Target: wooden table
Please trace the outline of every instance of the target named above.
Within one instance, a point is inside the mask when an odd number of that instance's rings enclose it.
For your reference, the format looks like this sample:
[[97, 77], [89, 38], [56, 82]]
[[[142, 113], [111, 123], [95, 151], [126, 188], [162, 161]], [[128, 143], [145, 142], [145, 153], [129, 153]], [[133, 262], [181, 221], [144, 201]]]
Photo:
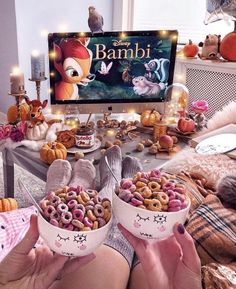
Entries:
[[[49, 166], [41, 161], [39, 157], [39, 152], [32, 151], [27, 148], [22, 146], [14, 149], [6, 148], [4, 149], [2, 154], [3, 158], [3, 167], [4, 185], [4, 189], [5, 197], [14, 197], [14, 165], [16, 164], [28, 171], [42, 180], [46, 182], [46, 177], [47, 171]], [[169, 158], [167, 152], [164, 158], [160, 157], [156, 158], [155, 155], [148, 154], [148, 148], [146, 148], [141, 152], [137, 152], [135, 149], [137, 144], [141, 139], [150, 138], [151, 136], [147, 134], [140, 133], [139, 137], [134, 140], [125, 142], [121, 148], [123, 157], [127, 155], [133, 156], [139, 158], [141, 161], [144, 171], [147, 171], [157, 167], [162, 167], [167, 162]], [[91, 160], [94, 164], [96, 168], [98, 177], [99, 177], [98, 166], [99, 160], [101, 156], [101, 149], [97, 149], [96, 151], [85, 154], [85, 158]], [[73, 154], [68, 154], [67, 159], [71, 162], [72, 166], [75, 162]], [[187, 144], [181, 143], [180, 146], [182, 147]]]

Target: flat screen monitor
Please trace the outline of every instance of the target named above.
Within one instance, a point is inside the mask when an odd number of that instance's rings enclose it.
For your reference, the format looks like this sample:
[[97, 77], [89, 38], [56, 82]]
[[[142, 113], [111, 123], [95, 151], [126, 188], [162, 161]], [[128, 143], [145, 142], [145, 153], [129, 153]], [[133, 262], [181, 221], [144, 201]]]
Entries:
[[165, 95], [165, 90], [168, 85], [172, 84], [173, 80], [178, 32], [175, 30], [162, 30], [158, 31], [107, 32], [97, 34], [85, 33], [53, 33], [48, 36], [49, 46], [50, 88], [50, 94], [52, 109], [59, 106], [60, 110], [67, 105], [74, 105], [78, 106], [80, 113], [128, 112], [131, 110], [139, 113], [148, 108], [155, 108], [160, 111], [164, 105]]

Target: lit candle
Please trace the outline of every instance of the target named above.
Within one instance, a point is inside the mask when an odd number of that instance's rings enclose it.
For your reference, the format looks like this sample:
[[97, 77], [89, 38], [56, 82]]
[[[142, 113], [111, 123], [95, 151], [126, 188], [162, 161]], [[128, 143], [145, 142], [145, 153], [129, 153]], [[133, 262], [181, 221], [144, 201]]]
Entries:
[[20, 71], [19, 67], [15, 67], [10, 75], [10, 94], [25, 94], [24, 79], [24, 74]]
[[45, 58], [44, 54], [40, 54], [37, 50], [34, 50], [31, 55], [31, 80], [44, 80], [45, 78]]

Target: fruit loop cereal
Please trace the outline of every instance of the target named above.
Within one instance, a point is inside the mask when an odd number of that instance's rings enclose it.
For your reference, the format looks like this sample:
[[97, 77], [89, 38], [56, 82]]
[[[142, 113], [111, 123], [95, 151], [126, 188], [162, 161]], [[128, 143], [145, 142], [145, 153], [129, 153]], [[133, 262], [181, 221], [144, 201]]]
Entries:
[[119, 198], [133, 206], [153, 211], [172, 212], [179, 211], [186, 208], [188, 204], [186, 196], [186, 188], [184, 184], [183, 184], [173, 176], [166, 173], [161, 173], [159, 169], [155, 169], [150, 172], [139, 172], [131, 179], [122, 179], [119, 186], [116, 187], [116, 193]]
[[44, 217], [53, 225], [65, 229], [72, 231], [88, 231], [97, 229], [102, 227], [106, 225], [109, 221], [111, 217], [111, 203], [109, 199], [105, 198], [101, 199], [99, 196], [97, 191], [93, 190], [83, 190], [80, 186], [76, 187], [65, 187], [61, 189], [54, 192], [49, 192], [43, 200], [41, 200], [40, 205], [43, 211]]

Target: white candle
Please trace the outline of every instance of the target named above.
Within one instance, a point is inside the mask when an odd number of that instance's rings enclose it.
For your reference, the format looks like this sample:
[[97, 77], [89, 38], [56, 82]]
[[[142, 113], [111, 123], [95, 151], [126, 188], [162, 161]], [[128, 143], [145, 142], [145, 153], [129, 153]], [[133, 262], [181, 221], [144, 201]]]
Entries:
[[18, 67], [15, 67], [10, 75], [10, 94], [25, 94], [24, 79], [24, 75], [20, 70]]
[[45, 78], [45, 55], [41, 53], [41, 54], [37, 51], [36, 50], [32, 52], [31, 57], [31, 79], [34, 80], [44, 80]]

